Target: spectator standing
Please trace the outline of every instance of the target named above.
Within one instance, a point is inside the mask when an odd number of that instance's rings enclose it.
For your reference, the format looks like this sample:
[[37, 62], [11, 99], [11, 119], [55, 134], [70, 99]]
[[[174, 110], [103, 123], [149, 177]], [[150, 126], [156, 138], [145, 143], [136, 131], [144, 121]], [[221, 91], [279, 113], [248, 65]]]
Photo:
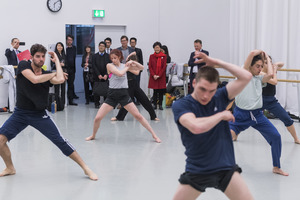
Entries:
[[150, 76], [149, 81], [148, 88], [152, 88], [154, 91], [153, 95], [154, 109], [157, 109], [157, 101], [160, 108], [158, 109], [163, 110], [162, 104], [163, 98], [166, 88], [166, 68], [167, 56], [163, 53], [161, 51], [161, 46], [162, 46], [160, 42], [156, 42], [153, 44], [153, 48], [155, 52], [151, 55], [150, 54], [149, 63], [149, 68]]
[[92, 59], [93, 54], [92, 51], [91, 46], [87, 46], [86, 45], [84, 54], [82, 58], [82, 63], [81, 65], [83, 69], [83, 75], [84, 87], [85, 93], [86, 105], [89, 104], [90, 93], [89, 86], [91, 85], [92, 88], [93, 84]]
[[199, 68], [205, 65], [205, 63], [204, 62], [200, 63], [194, 63], [199, 59], [195, 58], [194, 59], [196, 51], [197, 52], [201, 52], [207, 54], [205, 55], [209, 55], [209, 52], [205, 50], [202, 49], [202, 41], [198, 39], [197, 38], [194, 42], [194, 45], [195, 51], [191, 53], [188, 63], [189, 66], [191, 67], [190, 72], [189, 78], [190, 80], [190, 88], [189, 93], [192, 93], [193, 91], [193, 87], [192, 83], [197, 73]]
[[66, 59], [68, 78], [67, 82], [68, 84], [68, 89], [67, 93], [68, 95], [69, 105], [72, 105], [77, 106], [77, 104], [72, 100], [80, 98], [75, 94], [74, 81], [75, 81], [76, 65], [76, 46], [73, 45], [73, 43], [74, 37], [71, 35], [67, 35], [66, 40], [67, 45], [66, 52]]

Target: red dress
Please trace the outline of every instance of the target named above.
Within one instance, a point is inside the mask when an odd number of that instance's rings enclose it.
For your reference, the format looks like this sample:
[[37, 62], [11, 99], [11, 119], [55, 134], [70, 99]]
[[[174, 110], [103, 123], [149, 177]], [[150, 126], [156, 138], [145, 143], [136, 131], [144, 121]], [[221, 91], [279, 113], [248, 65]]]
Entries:
[[[159, 57], [157, 56], [158, 54], [154, 53], [155, 54], [150, 55], [149, 62], [149, 66], [150, 76], [149, 81], [148, 88], [157, 89], [166, 89], [166, 68], [167, 66], [166, 62], [167, 60], [167, 56], [161, 52], [159, 54]], [[160, 57], [161, 59], [161, 67], [159, 68], [157, 68], [157, 61]], [[158, 75], [159, 77], [156, 81], [153, 77], [154, 75]]]

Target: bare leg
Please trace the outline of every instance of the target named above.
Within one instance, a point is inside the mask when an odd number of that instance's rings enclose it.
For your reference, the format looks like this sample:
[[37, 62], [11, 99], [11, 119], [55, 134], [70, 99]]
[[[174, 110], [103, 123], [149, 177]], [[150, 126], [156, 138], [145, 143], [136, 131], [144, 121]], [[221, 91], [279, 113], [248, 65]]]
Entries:
[[186, 185], [180, 184], [174, 196], [173, 200], [195, 200], [201, 193], [202, 192], [198, 191], [189, 185]]
[[93, 132], [91, 136], [90, 136], [85, 139], [86, 141], [93, 140], [94, 140], [98, 129], [99, 129], [101, 120], [113, 109], [113, 107], [105, 103], [103, 103], [99, 109], [96, 116], [94, 120]]
[[95, 181], [98, 180], [98, 176], [86, 165], [80, 156], [75, 150], [69, 157], [73, 160], [82, 168], [84, 172], [90, 179]]
[[127, 111], [131, 113], [135, 118], [136, 119], [149, 131], [154, 139], [157, 143], [160, 143], [161, 141], [155, 133], [150, 125], [146, 119], [140, 114], [138, 110], [134, 104], [135, 103], [130, 103], [123, 107], [127, 110]]
[[236, 133], [232, 130], [229, 131], [231, 131], [232, 139], [233, 141], [237, 141], [237, 137], [238, 137]]
[[2, 158], [6, 166], [6, 168], [0, 173], [0, 177], [9, 175], [13, 175], [17, 172], [16, 171], [13, 164], [11, 157], [11, 153], [9, 148], [7, 144], [7, 140], [6, 136], [0, 134], [0, 155]]
[[281, 169], [277, 167], [273, 167], [273, 173], [285, 176], [289, 176], [290, 175], [286, 172], [285, 172]]
[[248, 200], [252, 200], [254, 199], [249, 190], [241, 175], [237, 172], [235, 172], [232, 177], [224, 193], [229, 199], [234, 200], [241, 200], [239, 199]]
[[296, 144], [300, 144], [300, 141], [298, 137], [297, 136], [295, 128], [293, 124], [292, 125], [287, 127], [287, 129], [290, 133], [294, 139], [294, 141]]

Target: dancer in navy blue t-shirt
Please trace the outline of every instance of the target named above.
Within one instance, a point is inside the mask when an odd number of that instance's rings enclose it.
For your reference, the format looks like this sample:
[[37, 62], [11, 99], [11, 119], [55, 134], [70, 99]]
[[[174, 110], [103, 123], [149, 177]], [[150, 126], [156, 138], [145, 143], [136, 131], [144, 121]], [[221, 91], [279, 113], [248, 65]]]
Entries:
[[174, 117], [181, 135], [182, 142], [186, 149], [185, 153], [187, 157], [186, 162], [186, 169], [179, 179], [180, 184], [173, 200], [186, 199], [196, 199], [208, 187], [213, 187], [221, 190], [229, 199], [253, 199], [253, 198], [246, 184], [240, 175], [241, 169], [235, 162], [232, 139], [229, 127], [228, 121], [234, 121], [233, 115], [225, 109], [228, 104], [248, 83], [251, 79], [251, 74], [245, 70], [235, 65], [216, 59], [211, 58], [201, 52], [195, 56], [199, 59], [197, 62], [205, 62], [207, 66], [219, 66], [233, 74], [237, 79], [229, 83], [224, 87], [217, 90], [219, 79], [218, 71], [212, 67], [204, 67], [200, 68], [193, 82], [194, 89], [193, 93], [178, 101], [173, 104]]

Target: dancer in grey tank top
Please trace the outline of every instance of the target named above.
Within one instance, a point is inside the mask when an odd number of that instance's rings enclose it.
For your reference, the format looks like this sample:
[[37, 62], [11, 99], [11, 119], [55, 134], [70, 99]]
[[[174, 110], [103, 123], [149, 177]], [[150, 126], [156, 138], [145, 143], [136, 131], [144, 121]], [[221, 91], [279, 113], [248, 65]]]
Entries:
[[151, 134], [155, 141], [155, 142], [160, 143], [161, 141], [157, 136], [148, 122], [140, 113], [132, 101], [128, 93], [128, 84], [126, 72], [129, 71], [133, 72], [136, 70], [140, 70], [144, 67], [135, 61], [130, 61], [125, 64], [120, 63], [123, 57], [122, 52], [119, 50], [115, 49], [111, 51], [110, 56], [112, 63], [107, 64], [107, 68], [108, 74], [112, 73], [109, 80], [109, 88], [108, 95], [104, 103], [100, 107], [94, 120], [93, 132], [92, 135], [86, 138], [87, 141], [95, 139], [98, 128], [99, 129], [101, 121], [109, 112], [115, 108], [118, 103], [119, 103], [139, 121]]

